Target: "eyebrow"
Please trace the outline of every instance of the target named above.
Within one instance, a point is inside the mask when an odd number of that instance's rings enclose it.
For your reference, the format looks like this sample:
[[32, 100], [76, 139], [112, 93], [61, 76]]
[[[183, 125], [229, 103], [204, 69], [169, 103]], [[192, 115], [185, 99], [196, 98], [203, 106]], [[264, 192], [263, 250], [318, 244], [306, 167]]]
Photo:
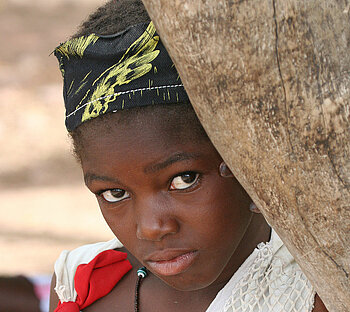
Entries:
[[186, 160], [195, 159], [199, 157], [199, 155], [194, 153], [190, 153], [180, 152], [182, 153], [177, 153], [171, 156], [165, 160], [159, 163], [151, 164], [145, 167], [144, 170], [145, 173], [153, 173], [161, 170], [164, 169], [177, 162], [185, 161]]
[[[177, 153], [171, 156], [163, 161], [159, 163], [151, 164], [145, 167], [144, 170], [145, 173], [153, 173], [161, 170], [164, 169], [177, 162], [186, 161], [186, 160], [195, 159], [199, 157], [199, 155], [200, 154], [180, 152], [182, 153]], [[116, 178], [114, 178], [106, 176], [102, 176], [87, 172], [84, 176], [84, 181], [86, 185], [88, 185], [94, 180], [110, 182], [121, 184], [121, 182]]]
[[92, 180], [107, 181], [107, 182], [120, 183], [120, 181], [118, 179], [105, 176], [101, 176], [91, 173], [86, 173], [84, 176], [84, 181], [87, 186]]

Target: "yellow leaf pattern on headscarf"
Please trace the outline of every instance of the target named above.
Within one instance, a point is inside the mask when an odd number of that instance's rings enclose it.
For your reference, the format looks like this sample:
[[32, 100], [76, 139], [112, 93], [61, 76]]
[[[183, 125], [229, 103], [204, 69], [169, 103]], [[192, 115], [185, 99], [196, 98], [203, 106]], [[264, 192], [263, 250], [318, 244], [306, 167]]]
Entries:
[[92, 34], [88, 36], [83, 36], [69, 40], [58, 47], [56, 48], [56, 52], [58, 52], [62, 55], [69, 59], [70, 56], [77, 56], [82, 57], [86, 49], [90, 44], [94, 44], [98, 39], [99, 37], [94, 34]]
[[155, 28], [152, 22], [151, 22], [143, 33], [127, 50], [119, 61], [114, 65], [105, 70], [93, 83], [91, 88], [85, 95], [77, 108], [83, 103], [83, 101], [88, 103], [85, 108], [82, 117], [82, 122], [83, 122], [104, 113], [108, 108], [109, 103], [114, 101], [119, 94], [114, 91], [114, 87], [126, 84], [148, 73], [152, 68], [151, 62], [158, 56], [160, 51], [155, 49], [159, 41], [159, 36], [155, 36]]

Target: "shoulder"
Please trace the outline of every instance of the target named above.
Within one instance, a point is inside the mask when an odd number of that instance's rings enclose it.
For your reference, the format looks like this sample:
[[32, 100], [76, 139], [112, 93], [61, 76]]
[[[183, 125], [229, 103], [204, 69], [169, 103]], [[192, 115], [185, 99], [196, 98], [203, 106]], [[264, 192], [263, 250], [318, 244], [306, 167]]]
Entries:
[[[118, 248], [122, 247], [122, 244], [116, 239], [107, 242], [85, 245], [70, 251], [63, 251], [55, 263], [55, 272], [51, 292], [55, 291], [57, 295], [51, 295], [51, 298], [57, 298], [62, 302], [76, 302], [78, 292], [80, 292], [78, 297], [81, 305], [88, 296], [91, 302], [91, 295], [87, 290], [92, 283], [98, 282], [97, 274], [95, 269], [98, 268], [98, 272], [107, 276], [112, 275], [113, 277], [109, 278], [109, 285], [102, 290], [92, 295], [93, 297], [104, 296], [107, 289], [110, 291], [123, 275], [131, 269], [130, 263], [126, 260], [127, 254], [116, 250]], [[116, 275], [108, 273], [111, 271], [116, 271], [120, 273]]]
[[107, 242], [101, 242], [82, 246], [70, 251], [66, 250], [62, 251], [59, 257], [56, 261], [54, 266], [56, 281], [56, 285], [55, 289], [61, 301], [75, 301], [76, 295], [74, 287], [74, 279], [76, 271], [79, 265], [88, 263], [92, 261], [96, 256], [102, 252], [107, 250], [111, 250], [122, 247], [122, 245], [116, 238]]
[[102, 252], [107, 250], [111, 250], [124, 247], [117, 239], [113, 239], [106, 242], [102, 242], [84, 245], [70, 251], [66, 250], [62, 251], [55, 263], [55, 269], [56, 277], [58, 278], [61, 271], [62, 267], [65, 267], [69, 269], [68, 275], [70, 273], [75, 274], [76, 269], [80, 264], [84, 264], [88, 263], [95, 257]]
[[53, 312], [58, 305], [59, 303], [59, 299], [55, 291], [56, 278], [54, 273], [51, 281], [50, 291], [49, 312]]

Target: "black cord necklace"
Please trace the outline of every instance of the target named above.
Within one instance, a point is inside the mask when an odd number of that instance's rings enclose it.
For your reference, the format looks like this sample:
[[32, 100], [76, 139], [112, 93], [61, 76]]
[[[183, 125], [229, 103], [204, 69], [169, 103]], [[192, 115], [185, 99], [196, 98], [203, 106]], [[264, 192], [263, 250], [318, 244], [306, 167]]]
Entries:
[[139, 312], [139, 291], [142, 280], [148, 275], [148, 270], [144, 267], [141, 268], [136, 271], [138, 276], [135, 288], [134, 305], [134, 310], [135, 312]]

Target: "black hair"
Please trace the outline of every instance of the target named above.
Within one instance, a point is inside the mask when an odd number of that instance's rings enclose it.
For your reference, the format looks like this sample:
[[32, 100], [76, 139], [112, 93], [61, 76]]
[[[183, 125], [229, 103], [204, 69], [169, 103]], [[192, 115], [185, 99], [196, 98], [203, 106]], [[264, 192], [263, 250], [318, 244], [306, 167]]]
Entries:
[[[131, 122], [135, 117], [139, 118], [143, 113], [152, 114], [159, 116], [159, 122], [165, 123], [171, 118], [176, 118], [176, 121], [183, 130], [181, 136], [186, 140], [208, 139], [208, 138], [197, 117], [190, 103], [176, 103], [172, 104], [147, 106], [123, 110], [115, 114], [109, 113], [90, 120], [85, 122], [73, 131], [69, 133], [73, 143], [73, 153], [80, 163], [83, 152], [83, 133], [94, 132], [98, 127], [107, 130], [112, 125], [116, 125], [112, 120], [117, 118], [119, 124], [126, 122]], [[91, 34], [108, 35], [117, 33], [135, 24], [149, 22], [150, 18], [141, 0], [111, 0], [100, 7], [83, 22], [76, 33], [71, 37], [74, 38]], [[166, 114], [163, 113], [165, 108]], [[158, 113], [162, 110], [162, 114]]]
[[108, 35], [120, 32], [132, 25], [149, 22], [150, 18], [141, 0], [110, 0], [100, 7], [88, 17], [86, 21], [83, 22], [76, 33], [72, 36], [73, 38], [91, 34], [91, 33], [95, 33], [99, 35]]

